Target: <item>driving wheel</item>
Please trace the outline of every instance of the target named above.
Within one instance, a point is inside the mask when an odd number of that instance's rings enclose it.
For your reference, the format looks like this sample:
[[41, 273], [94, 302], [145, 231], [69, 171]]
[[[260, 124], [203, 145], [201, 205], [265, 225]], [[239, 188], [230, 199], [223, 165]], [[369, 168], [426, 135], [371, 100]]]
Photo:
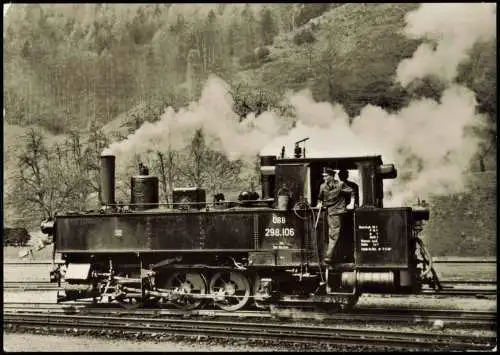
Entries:
[[227, 311], [235, 311], [244, 307], [250, 298], [251, 289], [250, 284], [246, 276], [238, 272], [220, 272], [213, 275], [210, 282], [210, 294], [215, 296], [215, 305], [220, 308]]
[[187, 272], [176, 272], [167, 279], [166, 288], [170, 290], [174, 290], [179, 294], [173, 302], [174, 306], [180, 309], [189, 310], [197, 308], [203, 303], [203, 299], [197, 299], [189, 296], [207, 294], [206, 278], [201, 273]]

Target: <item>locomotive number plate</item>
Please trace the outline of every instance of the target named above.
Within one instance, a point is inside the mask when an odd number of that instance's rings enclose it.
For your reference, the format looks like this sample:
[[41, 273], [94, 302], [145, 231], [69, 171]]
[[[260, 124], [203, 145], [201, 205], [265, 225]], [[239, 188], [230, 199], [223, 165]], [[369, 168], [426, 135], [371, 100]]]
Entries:
[[280, 237], [282, 236], [287, 237], [291, 237], [295, 236], [295, 229], [293, 228], [265, 228], [265, 236], [268, 237]]
[[271, 221], [271, 227], [264, 229], [265, 237], [295, 237], [295, 228], [287, 226], [286, 216], [279, 216], [273, 214]]
[[298, 238], [299, 238], [302, 232], [303, 224], [292, 214], [288, 212], [282, 212], [278, 211], [271, 214], [261, 214], [261, 227], [259, 231], [262, 242], [261, 247], [265, 249], [287, 249], [300, 248], [301, 242]]

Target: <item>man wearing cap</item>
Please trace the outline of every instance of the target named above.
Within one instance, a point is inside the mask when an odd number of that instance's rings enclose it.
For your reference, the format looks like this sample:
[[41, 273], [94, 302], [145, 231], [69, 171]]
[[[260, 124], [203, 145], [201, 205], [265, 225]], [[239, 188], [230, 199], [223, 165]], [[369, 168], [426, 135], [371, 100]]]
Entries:
[[338, 239], [340, 231], [340, 214], [346, 210], [346, 196], [351, 197], [350, 207], [354, 204], [353, 190], [346, 184], [335, 179], [336, 171], [330, 168], [323, 168], [323, 175], [324, 183], [320, 186], [320, 190], [318, 198], [318, 206], [319, 210], [323, 206], [327, 208], [328, 230], [329, 241], [327, 250], [324, 261], [326, 263], [330, 263], [333, 255], [334, 248]]

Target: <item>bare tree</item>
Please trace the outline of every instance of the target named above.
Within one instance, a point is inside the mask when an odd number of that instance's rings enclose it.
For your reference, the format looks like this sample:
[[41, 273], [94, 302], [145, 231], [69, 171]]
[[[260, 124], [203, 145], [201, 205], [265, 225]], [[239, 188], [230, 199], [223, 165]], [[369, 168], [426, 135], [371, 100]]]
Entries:
[[86, 202], [89, 196], [93, 193], [99, 192], [99, 160], [98, 156], [106, 144], [103, 136], [91, 137], [88, 142], [84, 143], [77, 132], [71, 132], [64, 142], [56, 143], [50, 148], [46, 143], [40, 130], [32, 129], [25, 136], [24, 150], [18, 156], [17, 170], [13, 177], [13, 187], [6, 192], [6, 201], [7, 205], [21, 215], [25, 224], [29, 224], [44, 218], [53, 216], [57, 211], [66, 210], [86, 210]]
[[201, 187], [203, 184], [203, 177], [204, 165], [206, 164], [205, 155], [206, 147], [204, 135], [202, 129], [197, 129], [191, 142], [188, 148], [188, 158], [187, 163], [183, 170], [185, 175], [191, 184], [197, 187]]
[[156, 152], [158, 159], [157, 161], [160, 174], [160, 181], [163, 194], [166, 203], [169, 203], [171, 194], [173, 190], [174, 179], [177, 175], [177, 166], [178, 152], [172, 150], [170, 145], [166, 153], [158, 151]]
[[204, 174], [205, 185], [209, 193], [214, 194], [222, 191], [226, 188], [230, 188], [240, 182], [238, 176], [241, 170], [242, 162], [238, 160], [233, 162], [229, 161], [227, 157], [222, 153], [218, 151], [208, 150], [206, 153], [206, 170]]
[[43, 173], [48, 160], [48, 152], [44, 142], [43, 137], [39, 131], [32, 129], [25, 136], [26, 141], [25, 150], [18, 158], [17, 173], [14, 177], [15, 184], [13, 189], [7, 193], [6, 200], [19, 212], [26, 211], [26, 218], [37, 216], [42, 216], [47, 217], [52, 215], [52, 210], [49, 198], [54, 193], [45, 184], [46, 177]]
[[25, 136], [26, 142], [25, 151], [19, 155], [17, 170], [16, 185], [13, 192], [8, 196], [14, 206], [16, 206], [18, 211], [26, 212], [29, 218], [53, 216], [55, 211], [63, 207], [74, 195], [76, 185], [67, 180], [67, 175], [63, 171], [65, 167], [60, 165], [64, 158], [61, 149], [54, 154], [51, 153], [45, 143], [41, 132], [31, 128]]
[[183, 165], [181, 170], [190, 185], [200, 188], [202, 187], [207, 188], [209, 193], [215, 193], [219, 192], [225, 188], [233, 186], [240, 181], [238, 177], [242, 165], [241, 161], [230, 162], [223, 152], [214, 150], [207, 146], [202, 129], [198, 129], [195, 133], [191, 143], [186, 152], [187, 157], [185, 166]]

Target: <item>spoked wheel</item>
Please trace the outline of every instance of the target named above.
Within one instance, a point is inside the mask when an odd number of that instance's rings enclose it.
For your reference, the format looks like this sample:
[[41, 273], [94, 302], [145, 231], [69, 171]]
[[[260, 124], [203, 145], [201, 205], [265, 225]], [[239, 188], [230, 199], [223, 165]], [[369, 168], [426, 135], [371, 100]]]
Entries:
[[220, 308], [227, 311], [235, 311], [244, 307], [250, 298], [251, 289], [250, 284], [246, 276], [238, 272], [220, 272], [212, 276], [210, 283], [210, 294], [217, 295], [215, 305]]
[[201, 273], [183, 272], [177, 272], [168, 278], [166, 284], [166, 288], [170, 290], [174, 289], [185, 295], [177, 298], [173, 303], [176, 308], [187, 310], [195, 309], [203, 303], [203, 300], [190, 298], [190, 295], [198, 295], [207, 293], [207, 285], [205, 277]]

